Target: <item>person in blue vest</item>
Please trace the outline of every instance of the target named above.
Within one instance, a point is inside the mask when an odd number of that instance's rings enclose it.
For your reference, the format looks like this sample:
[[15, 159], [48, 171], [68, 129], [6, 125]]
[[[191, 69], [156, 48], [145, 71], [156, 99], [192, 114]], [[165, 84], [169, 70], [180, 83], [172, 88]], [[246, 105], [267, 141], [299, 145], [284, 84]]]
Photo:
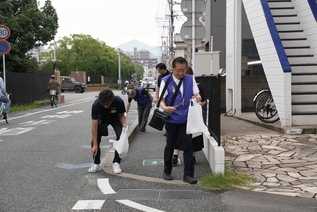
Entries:
[[152, 108], [152, 103], [153, 99], [151, 93], [145, 88], [138, 87], [138, 88], [133, 89], [129, 89], [127, 93], [128, 97], [128, 103], [126, 107], [126, 113], [127, 115], [130, 108], [132, 99], [133, 99], [137, 102], [139, 128], [139, 133], [143, 133], [146, 131], [146, 127], [151, 108]]
[[[178, 137], [183, 147], [184, 168], [183, 181], [192, 184], [198, 183], [194, 176], [194, 164], [193, 157], [192, 134], [186, 134], [186, 128], [189, 104], [191, 100], [199, 102], [201, 101], [201, 97], [199, 93], [199, 89], [194, 78], [190, 75], [186, 75], [187, 67], [187, 62], [185, 58], [181, 57], [176, 57], [172, 63], [172, 74], [163, 78], [160, 87], [160, 97], [167, 82], [167, 88], [163, 95], [163, 99], [160, 103], [160, 108], [171, 115], [166, 121], [165, 130], [166, 128], [166, 145], [164, 151], [164, 169], [163, 178], [166, 180], [173, 180], [172, 174], [172, 162], [174, 147]], [[176, 97], [174, 104], [170, 105], [171, 102], [175, 93]], [[180, 92], [175, 92], [180, 82], [180, 87], [179, 91]], [[167, 80], [172, 77], [170, 81]], [[181, 106], [174, 107], [178, 105]]]

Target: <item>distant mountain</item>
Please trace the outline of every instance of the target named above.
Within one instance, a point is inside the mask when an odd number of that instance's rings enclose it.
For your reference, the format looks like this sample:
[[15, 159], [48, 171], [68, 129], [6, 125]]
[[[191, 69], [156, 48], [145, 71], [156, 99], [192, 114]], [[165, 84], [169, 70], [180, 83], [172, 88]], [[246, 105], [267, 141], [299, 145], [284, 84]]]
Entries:
[[137, 51], [146, 50], [150, 52], [151, 53], [151, 57], [155, 58], [159, 58], [161, 54], [158, 46], [150, 46], [144, 43], [137, 40], [132, 40], [128, 42], [115, 47], [116, 49], [119, 48], [124, 52], [128, 52], [133, 53], [134, 51], [134, 47], [138, 48], [137, 49]]

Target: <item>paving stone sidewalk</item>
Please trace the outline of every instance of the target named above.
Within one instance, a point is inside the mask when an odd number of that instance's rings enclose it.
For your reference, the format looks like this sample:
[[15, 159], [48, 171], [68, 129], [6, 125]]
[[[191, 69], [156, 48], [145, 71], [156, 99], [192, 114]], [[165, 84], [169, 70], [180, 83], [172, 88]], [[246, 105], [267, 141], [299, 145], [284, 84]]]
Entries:
[[222, 136], [222, 144], [225, 151], [225, 161], [231, 163], [236, 171], [245, 173], [256, 178], [256, 182], [250, 186], [256, 191], [298, 197], [313, 198], [317, 199], [317, 134], [285, 135], [287, 134], [277, 135], [255, 135], [233, 136]]

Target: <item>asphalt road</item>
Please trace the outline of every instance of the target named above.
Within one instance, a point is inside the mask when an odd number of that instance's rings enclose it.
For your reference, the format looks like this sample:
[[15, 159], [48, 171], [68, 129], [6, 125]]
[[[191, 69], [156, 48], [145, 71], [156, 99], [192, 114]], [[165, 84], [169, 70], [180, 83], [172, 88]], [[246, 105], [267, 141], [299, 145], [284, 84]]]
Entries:
[[[316, 211], [317, 201], [311, 199], [291, 198], [275, 195], [265, 195], [249, 191], [231, 190], [215, 190], [202, 188], [198, 186], [174, 185], [163, 183], [149, 182], [110, 175], [102, 171], [91, 175], [87, 171], [93, 161], [90, 154], [91, 127], [90, 108], [98, 92], [87, 92], [80, 94], [68, 92], [64, 93], [66, 102], [53, 109], [48, 107], [11, 114], [9, 125], [0, 120], [0, 212], [28, 212], [32, 211], [51, 212], [78, 211], [185, 211], [288, 211]], [[110, 129], [108, 138], [103, 138], [102, 147], [102, 158], [110, 149], [109, 139], [114, 139], [114, 132]], [[129, 125], [136, 117], [136, 104], [133, 103], [127, 121]], [[130, 192], [142, 196], [139, 198], [125, 198]], [[122, 98], [127, 102], [127, 95]], [[160, 193], [159, 198], [154, 195]]]

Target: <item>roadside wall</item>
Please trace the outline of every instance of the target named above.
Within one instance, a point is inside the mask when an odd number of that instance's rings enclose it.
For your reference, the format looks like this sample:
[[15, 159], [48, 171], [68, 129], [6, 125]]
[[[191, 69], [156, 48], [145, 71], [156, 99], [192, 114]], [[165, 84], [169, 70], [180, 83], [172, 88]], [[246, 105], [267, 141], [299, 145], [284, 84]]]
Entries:
[[[256, 75], [254, 76], [242, 76], [241, 94], [242, 104], [242, 112], [252, 112], [254, 111], [253, 107], [254, 103], [253, 104], [253, 99], [256, 93], [265, 88], [268, 87], [268, 84], [265, 76], [260, 75]], [[221, 110], [223, 113], [226, 112], [226, 77], [221, 77]]]
[[[10, 97], [12, 104], [28, 104], [38, 100], [42, 100], [46, 98], [49, 99], [49, 94], [47, 90], [47, 86], [51, 76], [55, 73], [53, 71], [39, 70], [33, 70], [33, 72], [31, 73], [6, 72], [6, 89], [8, 93], [12, 94]], [[1, 73], [0, 75], [3, 79], [3, 73]]]

